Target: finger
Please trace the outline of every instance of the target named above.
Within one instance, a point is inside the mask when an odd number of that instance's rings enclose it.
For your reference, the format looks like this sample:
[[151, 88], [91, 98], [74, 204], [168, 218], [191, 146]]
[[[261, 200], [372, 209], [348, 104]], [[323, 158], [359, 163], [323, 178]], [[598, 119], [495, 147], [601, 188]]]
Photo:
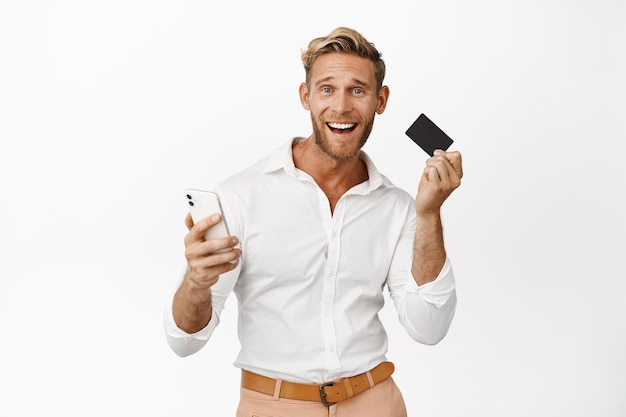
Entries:
[[207, 254], [196, 257], [191, 255], [188, 259], [188, 263], [193, 266], [194, 269], [206, 270], [226, 263], [237, 263], [241, 257], [242, 252], [240, 248], [232, 248], [234, 249], [224, 252], [220, 252]]
[[194, 258], [205, 257], [218, 251], [232, 249], [240, 242], [235, 236], [230, 236], [225, 238], [206, 240], [194, 240], [190, 238], [185, 241], [186, 250], [185, 254], [188, 260]]
[[446, 158], [450, 163], [459, 179], [463, 177], [462, 160], [462, 156], [459, 151], [447, 152], [440, 150], [436, 150], [434, 153], [435, 156], [442, 156]]
[[218, 212], [205, 218], [200, 220], [192, 226], [184, 242], [198, 241], [202, 241], [204, 236], [208, 230], [210, 228], [215, 225], [221, 221], [221, 216]]
[[427, 165], [424, 169], [423, 174], [425, 178], [427, 183], [437, 186], [439, 186], [441, 179], [439, 175], [439, 173], [436, 167], [431, 165]]
[[[425, 165], [429, 168], [432, 168], [436, 170], [437, 176], [439, 178], [439, 182], [442, 186], [447, 187], [450, 183], [450, 171], [454, 171], [448, 160], [442, 155], [438, 155], [428, 159]], [[431, 172], [430, 176], [434, 175]], [[432, 170], [429, 171], [432, 172]]]
[[206, 276], [218, 276], [234, 269], [238, 266], [238, 259], [234, 262], [227, 262], [218, 264], [209, 268], [205, 270]]
[[438, 153], [436, 157], [443, 159], [448, 170], [448, 175], [449, 181], [448, 185], [451, 189], [455, 189], [460, 185], [463, 174], [462, 163], [462, 158], [460, 152], [457, 151], [453, 152], [445, 152], [441, 151], [443, 152]]
[[221, 252], [215, 252], [211, 254], [205, 258], [210, 264], [214, 265], [218, 265], [226, 263], [237, 263], [241, 257], [242, 252], [240, 248], [230, 248], [232, 249], [227, 251]]
[[462, 178], [463, 174], [462, 161], [462, 156], [460, 152], [456, 151], [452, 152], [446, 153], [446, 158], [447, 158], [454, 169], [459, 179]]
[[220, 251], [224, 252], [234, 248], [239, 242], [237, 238], [233, 236], [223, 238], [203, 241], [201, 245], [198, 245], [200, 252], [200, 256], [205, 255], [212, 254], [216, 252]]
[[216, 264], [208, 263], [209, 261], [205, 259], [201, 262], [189, 263], [186, 277], [198, 283], [205, 285], [211, 286], [218, 282], [220, 275], [221, 275], [234, 269], [239, 265], [238, 258], [231, 262], [224, 262]]
[[192, 217], [190, 212], [188, 212], [185, 218], [185, 224], [188, 230], [190, 230], [193, 228], [194, 224]]

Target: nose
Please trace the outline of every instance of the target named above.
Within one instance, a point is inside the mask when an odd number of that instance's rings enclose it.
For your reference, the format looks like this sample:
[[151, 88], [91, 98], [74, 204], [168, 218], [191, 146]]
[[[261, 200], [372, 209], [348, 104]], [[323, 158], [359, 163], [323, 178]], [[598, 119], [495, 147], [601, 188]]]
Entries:
[[332, 105], [332, 110], [339, 114], [343, 114], [352, 111], [352, 101], [348, 91], [343, 91], [340, 93], [335, 95]]

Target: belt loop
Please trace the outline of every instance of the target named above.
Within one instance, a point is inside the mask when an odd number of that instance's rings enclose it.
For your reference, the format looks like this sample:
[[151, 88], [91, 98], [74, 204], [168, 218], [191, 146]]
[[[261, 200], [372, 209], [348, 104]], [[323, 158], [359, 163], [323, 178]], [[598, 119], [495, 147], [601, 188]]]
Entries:
[[367, 371], [366, 374], [368, 381], [370, 385], [370, 388], [373, 388], [375, 385], [375, 383], [372, 376], [370, 371]]
[[278, 400], [280, 397], [280, 393], [282, 382], [282, 380], [281, 379], [277, 379], [275, 385], [275, 387], [273, 397], [274, 400]]
[[344, 388], [346, 392], [347, 398], [351, 398], [355, 395], [351, 383], [350, 378], [344, 378], [342, 381]]

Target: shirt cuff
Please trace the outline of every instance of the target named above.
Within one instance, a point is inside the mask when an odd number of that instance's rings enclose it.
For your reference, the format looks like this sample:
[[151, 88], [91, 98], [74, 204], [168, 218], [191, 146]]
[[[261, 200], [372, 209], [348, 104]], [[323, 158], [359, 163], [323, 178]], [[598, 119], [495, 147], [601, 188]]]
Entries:
[[219, 320], [213, 309], [212, 315], [208, 324], [202, 329], [194, 333], [188, 333], [184, 331], [177, 326], [173, 317], [173, 313], [170, 305], [165, 309], [164, 316], [164, 325], [167, 336], [176, 339], [183, 339], [189, 341], [193, 340], [204, 341], [208, 340], [215, 329]]
[[456, 285], [454, 276], [449, 258], [446, 257], [444, 265], [435, 280], [418, 286], [414, 278], [409, 279], [406, 286], [407, 292], [418, 293], [422, 299], [438, 307], [443, 306], [454, 292]]

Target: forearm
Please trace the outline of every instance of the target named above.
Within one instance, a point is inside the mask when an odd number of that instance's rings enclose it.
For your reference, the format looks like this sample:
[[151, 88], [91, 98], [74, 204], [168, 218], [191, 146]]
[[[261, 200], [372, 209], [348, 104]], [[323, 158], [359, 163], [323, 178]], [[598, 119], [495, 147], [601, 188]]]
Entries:
[[443, 237], [443, 228], [439, 211], [425, 215], [418, 215], [416, 221], [416, 228], [413, 251], [412, 274], [417, 284], [422, 285], [434, 281], [440, 272], [446, 260], [446, 254]]
[[212, 305], [211, 292], [210, 288], [199, 288], [185, 278], [173, 297], [172, 311], [175, 324], [182, 330], [190, 334], [197, 332], [205, 327], [209, 323], [212, 313]]
[[208, 341], [219, 323], [219, 315], [236, 279], [236, 274], [226, 274], [222, 282], [210, 287], [194, 287], [192, 282], [186, 277], [173, 295], [168, 306], [164, 312], [164, 325], [167, 342], [174, 352], [182, 358], [191, 355], [202, 349]]

